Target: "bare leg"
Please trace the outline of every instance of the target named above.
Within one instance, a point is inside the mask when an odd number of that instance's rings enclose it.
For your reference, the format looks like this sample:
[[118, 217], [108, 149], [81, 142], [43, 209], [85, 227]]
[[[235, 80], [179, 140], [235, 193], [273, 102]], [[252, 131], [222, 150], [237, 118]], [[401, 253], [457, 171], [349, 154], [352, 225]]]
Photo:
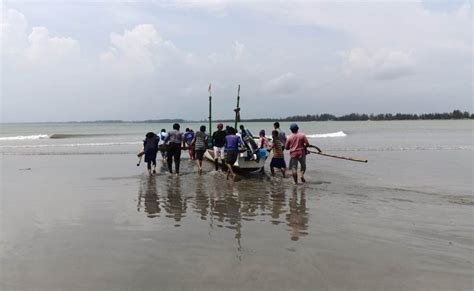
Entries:
[[297, 171], [296, 169], [292, 169], [292, 174], [294, 182], [294, 184], [298, 184], [298, 178]]
[[271, 172], [271, 174], [274, 178], [275, 175], [275, 172], [273, 167], [270, 168]]
[[196, 160], [195, 162], [198, 169], [198, 175], [200, 172], [199, 160]]
[[286, 168], [282, 168], [281, 171], [284, 178], [286, 178]]
[[228, 169], [227, 180], [231, 174], [232, 178], [236, 177], [235, 176], [235, 174], [233, 170], [233, 166], [232, 165], [228, 165]]

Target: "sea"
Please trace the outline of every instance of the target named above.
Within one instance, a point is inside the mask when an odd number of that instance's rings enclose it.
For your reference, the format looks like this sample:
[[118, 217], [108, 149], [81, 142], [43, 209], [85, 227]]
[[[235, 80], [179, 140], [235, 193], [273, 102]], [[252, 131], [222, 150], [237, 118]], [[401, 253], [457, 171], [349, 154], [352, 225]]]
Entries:
[[[1, 199], [0, 205], [0, 290], [472, 290], [474, 269], [473, 120], [416, 121], [298, 122], [300, 131], [306, 134], [310, 142], [328, 154], [366, 160], [362, 163], [311, 154], [307, 156], [306, 184], [293, 185], [290, 177], [283, 178], [279, 172], [272, 178], [267, 163], [264, 173], [240, 174], [235, 180], [227, 180], [223, 171], [215, 171], [212, 163], [204, 162], [204, 173], [199, 175], [194, 161], [183, 150], [180, 176], [168, 175], [165, 161], [158, 160], [158, 175], [150, 177], [143, 162], [139, 167], [137, 155], [148, 131], [171, 130], [172, 124], [124, 122], [0, 124]], [[244, 124], [255, 136], [263, 128], [270, 137], [273, 122], [249, 122]], [[196, 130], [205, 123], [181, 123], [181, 129], [190, 128]], [[289, 134], [289, 123], [281, 121], [281, 128]]]

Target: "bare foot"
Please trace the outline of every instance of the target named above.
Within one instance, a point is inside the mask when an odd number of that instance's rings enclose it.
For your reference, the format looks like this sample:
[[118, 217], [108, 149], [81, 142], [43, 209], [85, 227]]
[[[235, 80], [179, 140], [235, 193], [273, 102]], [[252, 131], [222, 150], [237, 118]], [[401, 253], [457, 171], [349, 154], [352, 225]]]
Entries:
[[302, 182], [303, 183], [307, 182], [306, 181], [304, 177], [303, 176], [300, 178]]

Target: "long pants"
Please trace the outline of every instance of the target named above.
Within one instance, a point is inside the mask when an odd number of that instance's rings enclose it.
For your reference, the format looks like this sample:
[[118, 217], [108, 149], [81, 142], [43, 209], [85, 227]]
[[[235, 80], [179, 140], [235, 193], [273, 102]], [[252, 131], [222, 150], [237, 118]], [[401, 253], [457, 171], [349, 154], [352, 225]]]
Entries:
[[167, 154], [167, 163], [169, 172], [172, 173], [172, 165], [173, 159], [174, 157], [175, 169], [175, 173], [179, 173], [180, 160], [181, 152], [181, 144], [175, 143], [171, 143], [170, 142], [169, 147]]

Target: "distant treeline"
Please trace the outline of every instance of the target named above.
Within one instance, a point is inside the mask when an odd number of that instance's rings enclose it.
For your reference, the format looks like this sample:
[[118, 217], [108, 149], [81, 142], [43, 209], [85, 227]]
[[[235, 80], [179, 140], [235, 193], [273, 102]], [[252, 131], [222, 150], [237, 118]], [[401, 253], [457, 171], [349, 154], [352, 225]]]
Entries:
[[438, 120], [461, 119], [474, 119], [474, 115], [466, 111], [462, 113], [459, 109], [449, 113], [436, 113], [414, 114], [398, 113], [394, 114], [390, 113], [380, 114], [365, 114], [353, 113], [341, 116], [337, 116], [327, 113], [311, 115], [297, 115], [284, 118], [274, 119], [276, 118], [249, 119], [241, 120], [244, 121], [251, 122], [256, 121], [260, 122], [283, 121], [365, 121], [370, 120], [377, 121], [400, 120]]
[[[438, 120], [461, 119], [474, 119], [474, 115], [466, 111], [454, 110], [453, 112], [445, 113], [430, 113], [416, 114], [398, 113], [394, 114], [390, 113], [380, 114], [365, 114], [353, 113], [341, 116], [336, 116], [328, 113], [309, 115], [298, 115], [281, 118], [268, 118], [246, 119], [242, 119], [241, 122], [269, 122], [280, 121], [284, 122], [297, 121], [366, 121], [370, 120], [375, 121], [406, 120]], [[78, 123], [119, 123], [123, 122], [142, 123], [182, 123], [203, 122], [207, 122], [207, 120], [195, 121], [180, 119], [157, 119], [155, 120], [133, 121], [112, 120], [82, 121]], [[216, 119], [215, 121], [230, 123], [234, 123], [234, 119]]]

